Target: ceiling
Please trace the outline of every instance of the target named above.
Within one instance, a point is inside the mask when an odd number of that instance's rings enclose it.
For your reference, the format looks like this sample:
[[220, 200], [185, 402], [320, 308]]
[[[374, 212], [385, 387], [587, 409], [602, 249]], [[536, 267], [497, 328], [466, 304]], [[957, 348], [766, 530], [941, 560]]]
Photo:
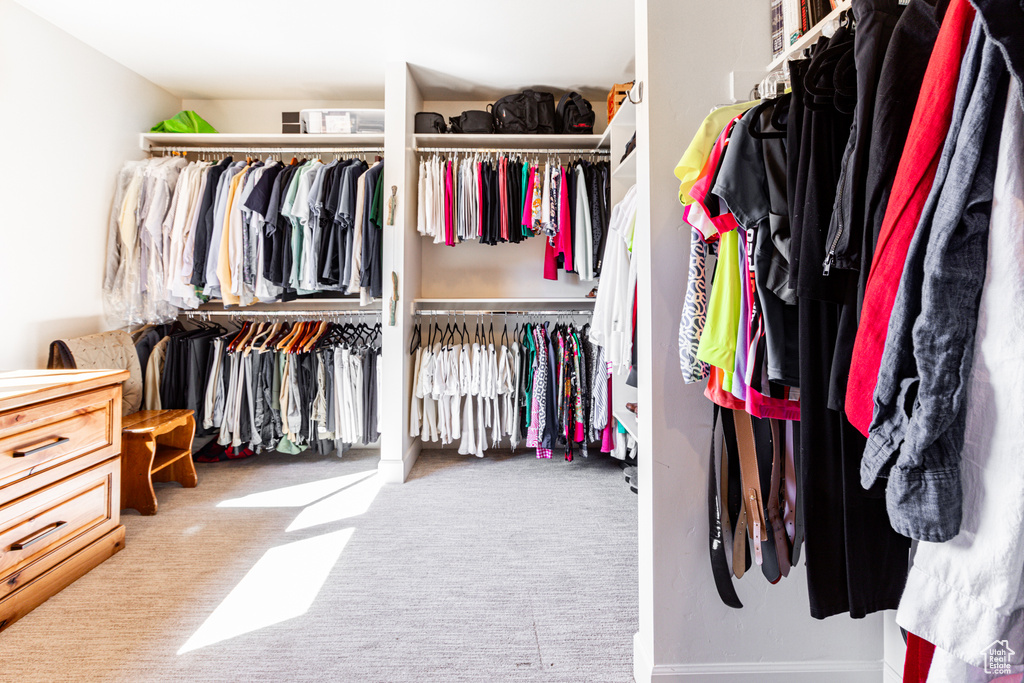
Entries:
[[183, 99], [318, 99], [383, 100], [384, 66], [391, 61], [409, 61], [426, 99], [490, 99], [531, 85], [606, 94], [612, 84], [633, 78], [633, 1], [625, 0], [450, 0], [440, 3], [421, 0], [309, 0], [288, 4], [275, 0], [93, 0], [17, 0], [23, 6], [111, 58]]

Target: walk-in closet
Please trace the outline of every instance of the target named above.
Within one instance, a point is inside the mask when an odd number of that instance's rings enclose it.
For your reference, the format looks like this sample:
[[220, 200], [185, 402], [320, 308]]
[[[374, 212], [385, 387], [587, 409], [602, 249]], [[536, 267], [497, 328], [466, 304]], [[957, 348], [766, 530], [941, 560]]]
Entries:
[[0, 345], [0, 681], [474, 681], [1010, 683], [1024, 674], [1020, 483], [1020, 275], [1024, 156], [1024, 9], [1010, 0], [530, 0], [514, 8], [486, 2], [243, 4], [0, 0], [4, 223], [0, 253], [5, 339]]

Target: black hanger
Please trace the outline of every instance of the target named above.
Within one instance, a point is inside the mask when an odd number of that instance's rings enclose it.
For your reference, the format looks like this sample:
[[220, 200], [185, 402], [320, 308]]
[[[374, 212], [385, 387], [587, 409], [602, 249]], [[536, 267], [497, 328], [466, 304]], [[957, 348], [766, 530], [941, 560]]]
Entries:
[[492, 320], [489, 327], [489, 337], [488, 344], [495, 345], [494, 326]]
[[410, 355], [415, 354], [416, 349], [420, 347], [422, 342], [421, 337], [421, 327], [418, 322], [414, 327], [411, 335], [410, 336], [410, 342], [409, 351]]
[[503, 326], [503, 331], [501, 337], [502, 346], [509, 346], [509, 341], [508, 334], [507, 323]]
[[[748, 128], [749, 134], [752, 138], [760, 140], [786, 138], [785, 126], [776, 132], [764, 132], [760, 130], [761, 114], [768, 106], [782, 106], [782, 97], [779, 98], [766, 100], [757, 105], [751, 113], [751, 122]], [[772, 125], [775, 126], [774, 120], [775, 112], [773, 108], [772, 115]]]

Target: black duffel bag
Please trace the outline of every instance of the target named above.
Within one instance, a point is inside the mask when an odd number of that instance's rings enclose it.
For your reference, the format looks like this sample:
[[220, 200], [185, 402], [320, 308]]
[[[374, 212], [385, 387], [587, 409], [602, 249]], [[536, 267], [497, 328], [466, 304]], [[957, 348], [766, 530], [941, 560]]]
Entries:
[[554, 98], [551, 93], [526, 90], [520, 93], [504, 97], [495, 102], [492, 108], [495, 129], [498, 134], [555, 134], [555, 111]]
[[595, 121], [595, 115], [591, 103], [576, 92], [571, 92], [561, 97], [556, 110], [557, 120], [559, 125], [558, 132], [566, 134], [592, 134]]
[[441, 114], [429, 112], [420, 112], [415, 115], [414, 131], [418, 134], [440, 134], [447, 133], [448, 129], [444, 118]]
[[493, 117], [490, 112], [477, 110], [469, 110], [464, 112], [458, 117], [453, 117], [449, 118], [449, 131], [453, 133], [476, 134], [489, 134], [494, 133], [494, 122]]

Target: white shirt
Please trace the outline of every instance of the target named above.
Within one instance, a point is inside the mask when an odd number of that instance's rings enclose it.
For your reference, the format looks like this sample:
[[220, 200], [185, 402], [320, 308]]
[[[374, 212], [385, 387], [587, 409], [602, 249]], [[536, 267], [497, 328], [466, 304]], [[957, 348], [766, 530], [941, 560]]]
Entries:
[[590, 336], [592, 342], [604, 347], [606, 357], [618, 372], [629, 365], [632, 339], [632, 308], [636, 279], [636, 264], [632, 262], [629, 247], [631, 243], [636, 211], [637, 189], [635, 184], [612, 210], [603, 261], [601, 282], [596, 299]]

